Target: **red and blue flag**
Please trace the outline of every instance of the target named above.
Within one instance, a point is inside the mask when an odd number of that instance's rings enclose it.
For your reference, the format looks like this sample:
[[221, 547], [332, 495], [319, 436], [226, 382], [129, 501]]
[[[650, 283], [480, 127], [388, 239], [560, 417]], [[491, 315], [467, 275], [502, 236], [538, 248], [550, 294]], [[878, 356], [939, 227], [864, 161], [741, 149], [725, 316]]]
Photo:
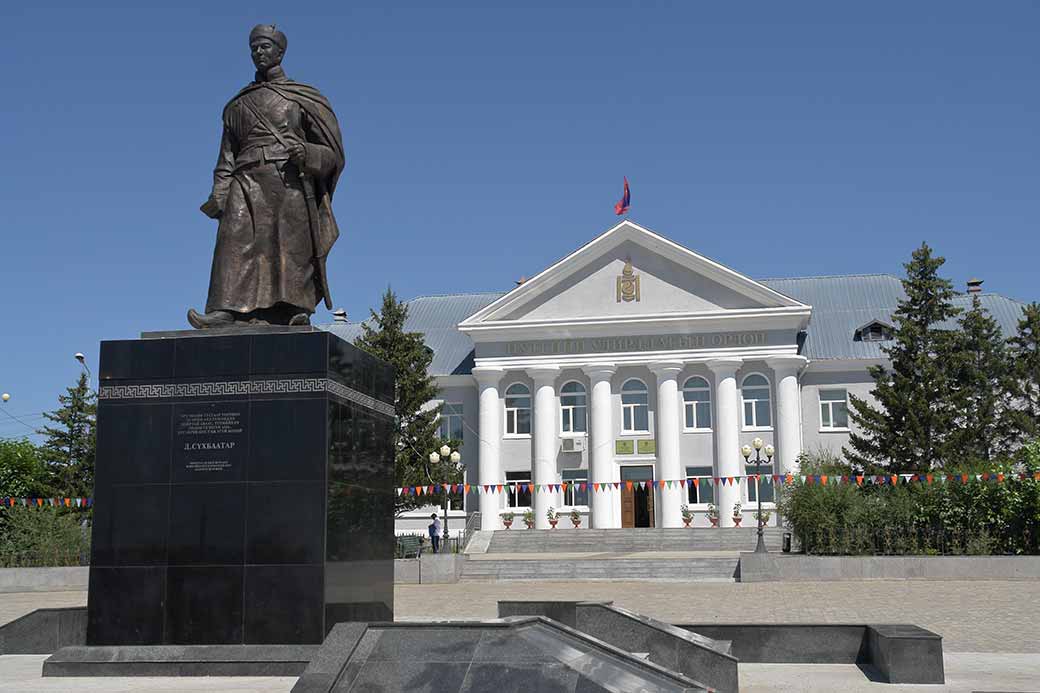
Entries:
[[629, 184], [626, 176], [624, 179], [624, 189], [622, 199], [615, 204], [615, 211], [616, 215], [621, 215], [625, 214], [629, 211], [630, 203], [630, 193]]

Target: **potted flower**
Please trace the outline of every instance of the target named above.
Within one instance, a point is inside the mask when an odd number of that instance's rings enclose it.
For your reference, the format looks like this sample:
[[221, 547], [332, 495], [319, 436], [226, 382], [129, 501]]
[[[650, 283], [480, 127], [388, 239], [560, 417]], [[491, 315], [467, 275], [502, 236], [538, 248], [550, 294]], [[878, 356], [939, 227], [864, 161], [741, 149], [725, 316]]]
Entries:
[[739, 501], [733, 505], [733, 517], [732, 517], [735, 527], [740, 527], [742, 519], [742, 505]]
[[558, 522], [558, 517], [557, 513], [554, 508], [550, 506], [548, 509], [546, 514], [548, 521], [553, 529], [555, 529]]
[[716, 505], [712, 503], [708, 504], [707, 515], [712, 527], [719, 527], [719, 514], [718, 509]]
[[767, 510], [760, 511], [756, 511], [754, 514], [755, 518], [758, 522], [759, 526], [766, 526], [770, 518], [770, 512]]
[[515, 516], [515, 514], [511, 512], [505, 512], [500, 515], [503, 524], [507, 530], [511, 527]]
[[688, 504], [681, 504], [681, 517], [685, 527], [690, 527], [692, 521], [694, 517], [693, 512], [689, 508]]
[[575, 529], [576, 528], [580, 527], [581, 521], [581, 515], [576, 508], [572, 508], [570, 514], [570, 518]]
[[533, 510], [528, 509], [523, 515], [523, 519], [528, 529], [532, 529], [535, 523]]

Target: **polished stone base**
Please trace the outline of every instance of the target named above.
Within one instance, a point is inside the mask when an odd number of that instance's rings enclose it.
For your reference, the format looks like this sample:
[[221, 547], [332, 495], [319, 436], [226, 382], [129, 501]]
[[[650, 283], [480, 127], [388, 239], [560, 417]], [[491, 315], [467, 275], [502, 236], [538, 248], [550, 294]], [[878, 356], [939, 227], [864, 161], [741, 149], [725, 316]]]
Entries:
[[318, 645], [217, 645], [200, 646], [65, 647], [44, 661], [42, 675], [46, 677], [97, 677], [102, 676], [125, 677], [154, 676], [298, 676], [304, 671], [319, 649]]
[[319, 644], [337, 621], [393, 619], [393, 373], [390, 367], [332, 334], [310, 328], [171, 333], [167, 337], [101, 343], [95, 500], [87, 626], [87, 645], [130, 645]]

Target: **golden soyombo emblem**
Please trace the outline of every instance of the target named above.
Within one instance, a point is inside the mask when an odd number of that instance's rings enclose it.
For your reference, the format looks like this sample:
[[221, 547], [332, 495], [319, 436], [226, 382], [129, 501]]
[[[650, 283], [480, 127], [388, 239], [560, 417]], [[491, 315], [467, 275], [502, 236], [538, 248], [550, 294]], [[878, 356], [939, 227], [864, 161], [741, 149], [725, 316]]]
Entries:
[[617, 278], [617, 302], [640, 302], [640, 277], [634, 273], [630, 258], [626, 262], [622, 272]]

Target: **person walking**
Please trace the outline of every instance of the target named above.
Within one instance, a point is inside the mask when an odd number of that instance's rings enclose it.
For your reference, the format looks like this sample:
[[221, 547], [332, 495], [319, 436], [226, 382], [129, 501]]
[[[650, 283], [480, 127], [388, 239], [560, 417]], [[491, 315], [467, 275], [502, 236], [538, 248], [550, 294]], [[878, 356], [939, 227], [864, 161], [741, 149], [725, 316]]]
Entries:
[[431, 516], [432, 521], [428, 527], [430, 537], [433, 551], [435, 554], [439, 553], [441, 530], [441, 523], [436, 513], [432, 513]]

